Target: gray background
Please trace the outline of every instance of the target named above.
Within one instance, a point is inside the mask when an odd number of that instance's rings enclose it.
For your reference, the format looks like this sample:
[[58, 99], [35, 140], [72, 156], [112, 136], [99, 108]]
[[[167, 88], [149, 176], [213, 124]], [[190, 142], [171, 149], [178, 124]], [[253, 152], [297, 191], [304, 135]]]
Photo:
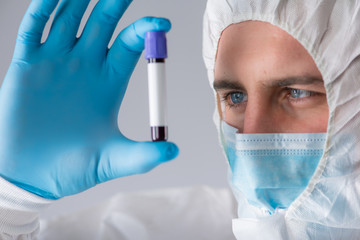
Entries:
[[[169, 128], [170, 140], [178, 144], [180, 151], [179, 157], [174, 161], [164, 164], [144, 175], [139, 175], [118, 179], [102, 184], [75, 196], [68, 197], [55, 202], [49, 209], [41, 214], [46, 218], [58, 213], [65, 213], [92, 206], [110, 197], [118, 192], [123, 192], [207, 184], [216, 187], [222, 187], [227, 186], [226, 180], [227, 164], [218, 143], [217, 133], [212, 118], [214, 107], [214, 98], [208, 82], [204, 65], [202, 61], [202, 21], [206, 0], [134, 0], [118, 26], [115, 35], [126, 26], [135, 20], [144, 16], [158, 16], [170, 18], [174, 28], [168, 35], [169, 58], [167, 62], [169, 119]], [[138, 140], [149, 140], [146, 62], [142, 57], [130, 81], [129, 87], [120, 111], [120, 129], [128, 137]], [[0, 82], [4, 78], [12, 56], [18, 27], [25, 12], [30, 0], [0, 0]], [[87, 16], [96, 2], [92, 1], [87, 12]]]

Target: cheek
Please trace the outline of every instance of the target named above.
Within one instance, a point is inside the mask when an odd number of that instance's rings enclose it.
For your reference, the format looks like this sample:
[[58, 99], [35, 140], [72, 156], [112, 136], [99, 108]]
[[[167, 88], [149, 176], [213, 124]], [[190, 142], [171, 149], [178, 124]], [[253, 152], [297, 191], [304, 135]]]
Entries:
[[311, 112], [311, 121], [308, 121], [309, 127], [312, 131], [310, 132], [327, 132], [327, 130], [329, 114], [328, 106], [327, 105]]
[[328, 121], [329, 113], [327, 105], [324, 106], [317, 107], [319, 108], [303, 110], [294, 116], [287, 115], [283, 120], [279, 119], [279, 123], [282, 123], [283, 132], [302, 133], [323, 133], [327, 132]]
[[228, 124], [233, 127], [237, 128], [240, 131], [238, 132], [243, 132], [245, 116], [246, 115], [242, 112], [240, 112], [234, 111], [228, 108], [226, 108], [225, 112], [224, 116], [225, 115], [223, 120]]
[[225, 104], [221, 104], [221, 100], [219, 95], [217, 94], [216, 93], [217, 103], [217, 108], [220, 118], [220, 120], [224, 121], [231, 126], [236, 128], [240, 130], [240, 132], [241, 132], [243, 128], [244, 118], [244, 113], [238, 109], [237, 110], [233, 109], [229, 109], [231, 108], [225, 106]]

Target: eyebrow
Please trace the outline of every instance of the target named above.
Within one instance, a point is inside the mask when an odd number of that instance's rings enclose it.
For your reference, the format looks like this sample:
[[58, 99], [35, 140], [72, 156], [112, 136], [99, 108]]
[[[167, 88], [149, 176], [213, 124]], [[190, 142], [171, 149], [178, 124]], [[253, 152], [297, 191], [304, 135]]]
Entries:
[[234, 80], [224, 79], [220, 80], [215, 80], [213, 84], [213, 88], [216, 90], [231, 89], [243, 90], [244, 89], [243, 85], [238, 82]]
[[313, 77], [305, 76], [297, 76], [293, 77], [290, 77], [272, 81], [271, 80], [269, 86], [274, 87], [285, 87], [293, 85], [298, 85], [296, 84], [303, 85], [319, 85], [323, 86], [324, 83], [322, 78]]
[[[285, 87], [298, 84], [301, 85], [316, 85], [323, 86], [324, 82], [323, 83], [323, 79], [315, 77], [301, 76], [296, 76], [294, 77], [289, 77], [281, 79], [276, 80], [272, 80], [269, 84], [264, 84], [265, 86], [274, 87]], [[220, 80], [215, 80], [213, 84], [214, 89], [217, 90], [223, 90], [230, 89], [239, 90], [243, 90], [244, 88], [242, 84], [235, 80], [227, 79], [222, 79]]]

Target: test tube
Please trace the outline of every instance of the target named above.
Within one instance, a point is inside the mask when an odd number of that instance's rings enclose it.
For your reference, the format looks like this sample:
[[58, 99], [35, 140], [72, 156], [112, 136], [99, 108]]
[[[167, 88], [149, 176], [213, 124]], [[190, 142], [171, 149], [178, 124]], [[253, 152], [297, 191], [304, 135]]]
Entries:
[[161, 31], [151, 31], [146, 33], [145, 38], [145, 57], [148, 62], [148, 80], [149, 102], [150, 124], [152, 141], [167, 141], [168, 137], [167, 114], [166, 82], [165, 63], [165, 58], [167, 58], [167, 52], [166, 37], [165, 32]]

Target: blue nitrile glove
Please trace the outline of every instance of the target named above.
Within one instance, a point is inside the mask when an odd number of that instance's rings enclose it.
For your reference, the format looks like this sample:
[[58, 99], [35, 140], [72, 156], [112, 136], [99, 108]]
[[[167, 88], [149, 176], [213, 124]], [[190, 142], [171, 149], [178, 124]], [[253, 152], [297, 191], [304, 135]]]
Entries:
[[80, 38], [75, 38], [82, 17], [90, 0], [65, 0], [61, 1], [49, 35], [45, 43], [40, 43], [44, 27], [51, 13], [56, 7], [58, 0], [33, 0], [20, 27], [13, 59], [0, 91], [0, 176], [22, 188], [46, 198], [55, 199], [78, 193], [105, 181], [120, 177], [147, 172], [156, 166], [175, 157], [178, 152], [176, 145], [166, 142], [135, 142], [128, 139], [120, 133], [117, 124], [118, 111], [126, 90], [129, 79], [143, 49], [145, 32], [152, 30], [168, 31], [171, 27], [169, 21], [165, 19], [148, 17], [140, 19], [122, 31], [110, 49], [108, 49], [109, 41], [120, 18], [128, 6], [129, 0], [100, 0], [92, 13]]

